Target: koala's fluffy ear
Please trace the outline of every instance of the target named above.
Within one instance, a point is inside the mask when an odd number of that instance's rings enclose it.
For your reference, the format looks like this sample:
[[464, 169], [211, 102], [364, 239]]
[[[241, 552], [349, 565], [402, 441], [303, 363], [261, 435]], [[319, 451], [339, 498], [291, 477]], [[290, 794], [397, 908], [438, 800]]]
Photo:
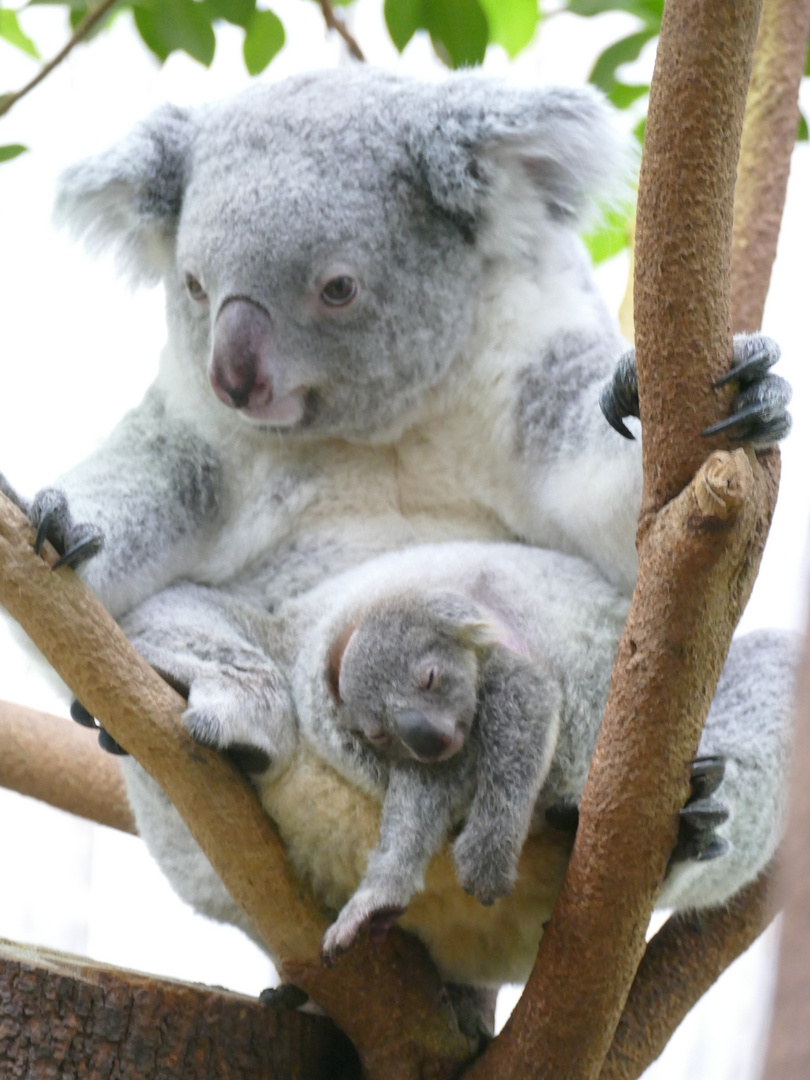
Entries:
[[433, 89], [433, 105], [410, 123], [410, 148], [437, 204], [451, 214], [473, 220], [496, 215], [505, 193], [513, 203], [541, 202], [553, 218], [577, 224], [604, 205], [625, 199], [636, 156], [632, 139], [619, 131], [614, 112], [596, 90], [560, 88], [525, 89], [471, 75], [460, 75]]
[[428, 594], [425, 601], [430, 614], [442, 631], [466, 646], [478, 650], [504, 643], [505, 629], [494, 614], [484, 609], [462, 594], [448, 591]]
[[190, 111], [168, 105], [158, 109], [115, 146], [64, 171], [59, 180], [54, 215], [57, 225], [66, 225], [94, 252], [113, 250], [119, 269], [134, 283], [155, 283], [165, 272], [181, 207], [194, 124]]

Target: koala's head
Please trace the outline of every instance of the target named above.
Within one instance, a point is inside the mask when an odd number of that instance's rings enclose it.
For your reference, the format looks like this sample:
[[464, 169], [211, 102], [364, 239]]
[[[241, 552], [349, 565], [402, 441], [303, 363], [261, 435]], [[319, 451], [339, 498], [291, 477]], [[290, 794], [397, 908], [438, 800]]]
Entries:
[[193, 109], [163, 106], [112, 149], [67, 170], [61, 179], [56, 214], [97, 249], [112, 248], [133, 281], [165, 281], [172, 357], [180, 358], [184, 381], [255, 430], [305, 437], [384, 438], [437, 385], [465, 342], [486, 276], [499, 258], [543, 259], [543, 243], [577, 221], [620, 175], [623, 152], [604, 103], [592, 91], [520, 89], [467, 74], [430, 86], [369, 68], [303, 75], [277, 84], [255, 85], [229, 102]]
[[330, 651], [328, 677], [331, 691], [337, 702], [340, 723], [388, 759], [436, 762], [448, 759], [461, 750], [473, 724], [477, 708], [480, 656], [501, 638], [497, 627], [474, 603], [458, 593], [440, 593], [392, 598], [375, 606], [339, 637]]

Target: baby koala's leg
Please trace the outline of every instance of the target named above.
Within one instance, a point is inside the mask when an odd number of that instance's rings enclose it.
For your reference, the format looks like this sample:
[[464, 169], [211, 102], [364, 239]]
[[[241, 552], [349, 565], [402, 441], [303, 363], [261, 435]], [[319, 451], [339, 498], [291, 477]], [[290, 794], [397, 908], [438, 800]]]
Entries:
[[351, 946], [362, 929], [368, 928], [373, 939], [382, 939], [407, 906], [413, 894], [423, 888], [425, 871], [431, 858], [445, 840], [452, 825], [454, 810], [458, 802], [459, 767], [415, 764], [391, 765], [389, 783], [383, 804], [379, 844], [370, 854], [365, 874], [358, 888], [327, 932], [321, 946], [321, 955], [325, 963], [331, 963]]
[[487, 906], [511, 891], [517, 872], [517, 863], [530, 826], [536, 798], [547, 776], [557, 738], [562, 697], [559, 684], [543, 666], [497, 646], [483, 663], [475, 736], [479, 744], [476, 790], [466, 824], [452, 848], [458, 879], [465, 890]]

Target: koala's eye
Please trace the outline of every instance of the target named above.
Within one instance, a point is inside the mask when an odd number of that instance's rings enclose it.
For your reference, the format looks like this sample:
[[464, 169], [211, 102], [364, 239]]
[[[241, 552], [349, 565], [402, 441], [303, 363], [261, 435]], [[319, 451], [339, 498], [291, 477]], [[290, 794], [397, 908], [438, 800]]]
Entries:
[[201, 302], [207, 300], [207, 295], [198, 279], [188, 272], [185, 275], [185, 285], [189, 295], [195, 302]]
[[425, 691], [429, 691], [437, 688], [439, 683], [439, 672], [435, 667], [431, 667], [428, 671], [424, 673], [420, 681], [419, 688]]
[[340, 307], [348, 305], [354, 298], [357, 292], [357, 283], [351, 276], [341, 275], [329, 280], [321, 291], [321, 298], [326, 305], [332, 307]]

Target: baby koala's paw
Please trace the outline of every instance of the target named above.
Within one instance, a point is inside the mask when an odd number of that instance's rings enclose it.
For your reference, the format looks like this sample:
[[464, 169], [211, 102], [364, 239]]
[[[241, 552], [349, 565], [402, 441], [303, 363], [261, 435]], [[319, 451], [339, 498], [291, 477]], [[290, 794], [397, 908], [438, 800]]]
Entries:
[[361, 886], [343, 908], [335, 921], [325, 934], [320, 949], [321, 958], [325, 965], [330, 966], [353, 945], [360, 933], [367, 929], [371, 940], [377, 942], [384, 940], [388, 932], [405, 910], [410, 897], [402, 897], [397, 890]]
[[500, 838], [489, 833], [480, 833], [469, 828], [464, 829], [453, 845], [453, 857], [459, 882], [467, 893], [473, 896], [483, 905], [488, 906], [510, 893], [515, 880], [517, 855], [509, 843], [500, 842]]

